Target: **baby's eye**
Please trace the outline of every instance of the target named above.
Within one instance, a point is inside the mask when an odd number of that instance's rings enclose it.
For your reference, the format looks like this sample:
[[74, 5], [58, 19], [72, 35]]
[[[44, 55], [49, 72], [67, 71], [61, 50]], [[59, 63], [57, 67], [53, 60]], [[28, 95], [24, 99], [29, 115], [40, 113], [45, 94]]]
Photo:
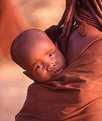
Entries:
[[38, 69], [42, 67], [42, 64], [38, 64], [36, 67], [36, 69]]
[[55, 52], [56, 51], [54, 51], [50, 53], [49, 56], [49, 57], [54, 56]]

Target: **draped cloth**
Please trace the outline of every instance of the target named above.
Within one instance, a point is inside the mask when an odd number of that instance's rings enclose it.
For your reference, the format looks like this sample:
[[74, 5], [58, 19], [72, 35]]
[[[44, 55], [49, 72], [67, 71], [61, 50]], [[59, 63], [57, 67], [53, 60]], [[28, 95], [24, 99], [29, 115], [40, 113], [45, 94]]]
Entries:
[[[46, 84], [41, 84], [33, 83], [33, 84], [29, 86], [28, 91], [27, 97], [23, 107], [20, 112], [16, 115], [16, 121], [96, 121], [94, 120], [101, 121], [102, 119], [102, 32], [97, 29], [94, 27], [87, 24], [88, 31], [88, 35], [85, 37], [81, 36], [78, 31], [78, 28], [71, 34], [68, 45], [68, 50], [66, 55], [67, 57], [68, 66], [65, 69], [59, 76], [57, 76], [55, 80], [47, 82]], [[76, 42], [76, 38], [78, 39]], [[94, 31], [94, 36], [93, 34]]]
[[[82, 36], [81, 31], [82, 26], [80, 24], [74, 29], [69, 38], [66, 44], [66, 42], [63, 42], [62, 48], [66, 47], [67, 49], [65, 55], [67, 62], [67, 67], [52, 81], [48, 81], [48, 82], [44, 84], [40, 84], [34, 83], [33, 84], [29, 86], [26, 100], [24, 104], [24, 105], [20, 111], [16, 116], [16, 121], [102, 121], [102, 36], [101, 25], [97, 24], [98, 22], [92, 14], [88, 14], [90, 12], [83, 11], [84, 7], [89, 8], [87, 7], [86, 7], [88, 2], [92, 3], [96, 1], [101, 1], [99, 0], [79, 0], [85, 2], [82, 11], [80, 9], [76, 9], [80, 12], [78, 16], [82, 21], [86, 22], [87, 32], [86, 36]], [[99, 4], [101, 7], [102, 3]]]

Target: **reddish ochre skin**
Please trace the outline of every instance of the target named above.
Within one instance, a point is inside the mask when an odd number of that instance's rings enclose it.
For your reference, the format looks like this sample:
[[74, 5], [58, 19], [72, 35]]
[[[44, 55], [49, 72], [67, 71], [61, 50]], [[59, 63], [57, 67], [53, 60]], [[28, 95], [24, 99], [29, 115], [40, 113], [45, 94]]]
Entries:
[[[65, 54], [67, 63], [68, 64], [67, 66], [54, 80], [46, 82], [45, 84], [39, 83], [40, 84], [34, 83], [28, 87], [28, 92], [27, 97], [23, 107], [20, 112], [16, 115], [16, 121], [51, 121], [102, 121], [102, 7], [101, 5], [102, 1], [100, 0], [91, 0], [93, 1], [87, 0], [83, 0], [79, 1], [75, 0], [66, 0], [68, 4], [67, 6], [67, 10], [64, 12], [70, 12], [66, 14], [65, 13], [64, 19], [66, 19], [62, 21], [63, 28], [64, 28], [62, 32], [62, 42], [60, 45], [64, 54]], [[77, 23], [77, 25], [73, 28], [71, 28], [72, 32], [70, 35], [70, 37], [68, 36], [70, 32], [70, 26], [73, 21], [70, 17], [74, 19]], [[78, 3], [78, 7], [74, 6], [77, 1]], [[69, 7], [69, 3], [70, 5], [72, 7]], [[74, 12], [74, 8], [76, 8]], [[66, 52], [65, 50], [64, 48], [66, 48]]]
[[[39, 41], [36, 37], [35, 42], [33, 41], [31, 42], [32, 39], [30, 39], [30, 41], [33, 45], [33, 47], [34, 48], [30, 49], [29, 54], [30, 52], [29, 59], [29, 65], [30, 65], [32, 69], [28, 70], [30, 72], [31, 70], [31, 73], [33, 77], [33, 78], [35, 81], [39, 81], [42, 82], [47, 81], [53, 78], [58, 70], [61, 69], [65, 68], [65, 61], [64, 57], [59, 50], [52, 42], [49, 38], [45, 37], [47, 38], [43, 38], [43, 36], [41, 41], [39, 38]], [[37, 43], [36, 41], [37, 39]]]
[[[69, 65], [53, 80], [45, 83], [33, 83], [33, 84], [29, 86], [28, 91], [27, 97], [23, 107], [20, 112], [16, 115], [16, 121], [25, 121], [25, 120], [29, 121], [33, 120], [38, 121], [36, 120], [47, 121], [59, 121], [63, 120], [68, 121], [94, 121], [96, 120], [101, 121], [102, 117], [102, 70], [102, 49], [101, 51], [102, 45], [102, 34], [99, 30], [94, 27], [87, 24], [88, 28], [87, 27], [88, 35], [84, 37], [78, 33], [77, 28], [72, 34], [69, 41], [69, 45], [67, 53], [68, 58], [67, 59]], [[75, 40], [77, 36], [78, 40], [76, 42]], [[94, 36], [93, 36], [92, 32], [95, 32]]]
[[31, 75], [31, 77], [34, 81], [39, 82], [43, 82], [51, 80], [53, 78], [65, 68], [66, 64], [65, 59], [61, 52], [60, 51], [48, 37], [43, 31], [35, 29], [30, 29], [20, 34], [14, 41], [11, 48], [11, 54], [14, 61], [19, 65], [25, 69], [26, 73], [28, 73], [28, 76]]

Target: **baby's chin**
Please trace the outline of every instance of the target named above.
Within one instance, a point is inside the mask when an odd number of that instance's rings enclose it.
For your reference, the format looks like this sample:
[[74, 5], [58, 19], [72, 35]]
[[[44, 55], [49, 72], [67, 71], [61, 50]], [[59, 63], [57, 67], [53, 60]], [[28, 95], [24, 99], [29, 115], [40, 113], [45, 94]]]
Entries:
[[36, 80], [40, 80], [35, 82], [41, 83], [45, 83], [50, 81], [54, 81], [60, 78], [64, 69], [65, 68], [59, 68], [59, 69], [54, 72], [54, 73], [48, 75], [50, 76], [45, 76], [41, 78], [40, 78]]
[[65, 68], [62, 68], [58, 70], [52, 77], [49, 81], [55, 81], [61, 78], [62, 77], [62, 73], [64, 69]]
[[37, 83], [46, 83], [52, 80], [53, 76], [54, 75], [49, 75], [51, 76], [41, 78], [34, 81]]

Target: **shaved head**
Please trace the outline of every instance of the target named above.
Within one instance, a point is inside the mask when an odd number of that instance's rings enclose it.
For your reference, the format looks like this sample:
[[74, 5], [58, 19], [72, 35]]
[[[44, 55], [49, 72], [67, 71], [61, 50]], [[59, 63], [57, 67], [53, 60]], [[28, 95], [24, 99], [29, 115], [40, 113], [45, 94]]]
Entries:
[[33, 79], [37, 81], [39, 80], [42, 81], [46, 81], [50, 79], [54, 76], [56, 72], [65, 67], [65, 60], [62, 54], [59, 50], [49, 38], [46, 34], [46, 33], [41, 30], [37, 29], [31, 29], [23, 32], [19, 35], [16, 38], [13, 42], [11, 46], [11, 56], [15, 63], [17, 64], [28, 72], [32, 75]]
[[25, 67], [28, 67], [27, 62], [28, 64], [27, 60], [29, 60], [26, 58], [30, 57], [28, 55], [30, 50], [34, 49], [34, 45], [39, 44], [41, 42], [43, 42], [49, 39], [50, 40], [46, 34], [42, 30], [36, 29], [30, 29], [28, 30], [27, 30], [23, 32], [19, 35], [18, 35], [14, 41], [13, 42], [11, 46], [11, 50], [10, 53], [11, 51], [11, 56], [15, 63], [16, 63], [24, 69], [26, 70], [27, 68]]

